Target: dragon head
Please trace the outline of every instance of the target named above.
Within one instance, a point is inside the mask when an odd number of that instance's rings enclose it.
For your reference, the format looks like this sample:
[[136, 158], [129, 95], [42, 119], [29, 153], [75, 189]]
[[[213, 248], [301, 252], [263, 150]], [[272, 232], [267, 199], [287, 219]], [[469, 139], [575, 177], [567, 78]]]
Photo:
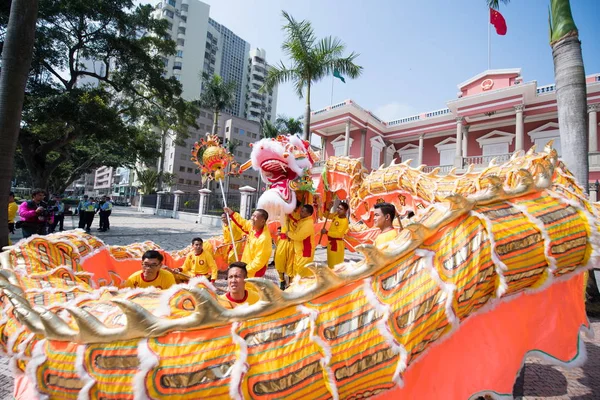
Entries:
[[257, 207], [265, 209], [271, 215], [291, 214], [296, 206], [296, 199], [293, 182], [299, 179], [311, 168], [317, 157], [310, 147], [310, 143], [294, 135], [280, 135], [275, 138], [262, 139], [253, 145], [251, 156], [252, 167], [260, 172], [263, 180], [269, 184], [269, 189], [264, 192], [259, 199]]

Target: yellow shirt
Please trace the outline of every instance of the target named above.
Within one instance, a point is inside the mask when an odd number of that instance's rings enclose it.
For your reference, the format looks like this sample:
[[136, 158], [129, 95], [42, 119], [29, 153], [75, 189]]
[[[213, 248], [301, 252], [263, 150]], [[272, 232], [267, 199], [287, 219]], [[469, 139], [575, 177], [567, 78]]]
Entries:
[[182, 267], [182, 272], [186, 274], [191, 277], [199, 275], [207, 275], [211, 274], [211, 279], [216, 280], [218, 275], [218, 271], [216, 263], [211, 253], [205, 250], [199, 255], [196, 255], [193, 251], [189, 253]]
[[[233, 233], [233, 238], [236, 243], [235, 245], [238, 257], [242, 258], [241, 257], [241, 249], [242, 245], [241, 241], [243, 234], [241, 230], [237, 225], [232, 222], [231, 225], [231, 231], [230, 230], [228, 225], [222, 225], [223, 235], [223, 245], [232, 244], [231, 237], [231, 232]], [[228, 252], [234, 253], [233, 248], [228, 245], [226, 248]], [[233, 254], [231, 260], [236, 256]]]
[[16, 221], [14, 221], [18, 210], [18, 206], [16, 202], [12, 202], [8, 204], [8, 223], [13, 223]]
[[239, 301], [237, 301], [230, 297], [229, 293], [226, 293], [218, 297], [219, 302], [224, 308], [228, 309], [232, 309], [242, 304], [248, 304], [250, 305], [256, 303], [260, 299], [258, 294], [251, 290], [245, 290], [246, 294], [245, 298]]
[[327, 218], [331, 218], [331, 222], [329, 228], [327, 232], [327, 236], [334, 238], [343, 238], [349, 229], [349, 223], [348, 218], [344, 217], [345, 218], [341, 218], [335, 213], [328, 213]]
[[295, 211], [290, 214], [286, 214], [285, 217], [285, 222], [281, 228], [281, 233], [286, 233], [295, 229], [300, 218], [299, 211]]
[[253, 227], [252, 221], [247, 220], [243, 218], [236, 212], [230, 216], [232, 223], [236, 224], [242, 231], [248, 235], [241, 261], [247, 264], [248, 277], [254, 277], [256, 273], [267, 266], [272, 252], [272, 242], [270, 232], [266, 224], [261, 231], [256, 231]]
[[380, 233], [376, 238], [374, 242], [375, 247], [380, 247], [395, 239], [398, 235], [398, 231], [394, 228], [384, 233]]
[[301, 254], [302, 257], [309, 258], [314, 258], [315, 242], [314, 220], [312, 216], [309, 216], [298, 221], [296, 229], [287, 233], [289, 238], [294, 241], [294, 248], [297, 255]]
[[142, 275], [142, 271], [135, 272], [127, 279], [123, 285], [123, 287], [130, 288], [142, 288], [155, 287], [159, 289], [165, 290], [169, 288], [176, 283], [173, 274], [167, 271], [161, 269], [155, 279], [151, 281], [146, 281]]

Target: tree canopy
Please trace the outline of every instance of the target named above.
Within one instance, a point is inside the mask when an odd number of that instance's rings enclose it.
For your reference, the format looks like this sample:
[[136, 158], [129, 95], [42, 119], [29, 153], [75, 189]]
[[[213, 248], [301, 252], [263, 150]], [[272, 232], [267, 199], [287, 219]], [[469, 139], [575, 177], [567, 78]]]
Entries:
[[[160, 135], [150, 126], [159, 117], [177, 127], [193, 121], [193, 105], [180, 99], [181, 85], [176, 79], [164, 77], [164, 57], [175, 53], [175, 43], [167, 35], [168, 21], [152, 17], [153, 7], [149, 5], [137, 5], [131, 0], [46, 0], [40, 3], [33, 59], [30, 70], [18, 143], [24, 164], [29, 172], [33, 185], [61, 192], [80, 175], [102, 166], [132, 166], [138, 160], [146, 161], [155, 160], [159, 154]], [[1, 16], [0, 23], [4, 23], [6, 16]]]

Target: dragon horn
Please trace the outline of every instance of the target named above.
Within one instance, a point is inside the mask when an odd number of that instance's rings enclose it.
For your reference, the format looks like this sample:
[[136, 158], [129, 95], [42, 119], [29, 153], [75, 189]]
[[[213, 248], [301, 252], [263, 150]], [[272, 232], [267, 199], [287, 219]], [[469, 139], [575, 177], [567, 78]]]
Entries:
[[71, 315], [77, 324], [79, 331], [79, 339], [81, 340], [85, 338], [86, 343], [90, 343], [95, 341], [99, 342], [106, 341], [107, 337], [111, 336], [116, 338], [122, 331], [122, 329], [116, 328], [108, 328], [103, 323], [90, 313], [78, 307], [67, 307], [66, 309]]
[[21, 297], [8, 289], [3, 289], [3, 293], [6, 295], [13, 307], [13, 312], [20, 322], [26, 326], [32, 332], [42, 335], [44, 334], [44, 327], [41, 322], [39, 314], [33, 310], [27, 300]]
[[138, 332], [144, 336], [153, 337], [160, 333], [157, 330], [163, 331], [159, 327], [163, 324], [160, 324], [161, 320], [141, 306], [129, 300], [115, 298], [110, 300], [121, 309], [127, 318], [126, 330], [130, 337], [133, 332]]
[[209, 320], [213, 322], [224, 320], [227, 320], [227, 317], [223, 317], [223, 313], [226, 313], [227, 310], [216, 301], [205, 288], [191, 287], [187, 290], [194, 298], [197, 303], [194, 315], [197, 320], [196, 324], [200, 326], [204, 321]]
[[34, 309], [40, 316], [40, 320], [44, 328], [46, 338], [64, 341], [74, 341], [77, 336], [77, 332], [69, 327], [70, 326], [55, 314], [44, 308], [40, 307], [34, 307]]
[[5, 289], [10, 291], [20, 296], [24, 296], [24, 292], [22, 288], [18, 286], [16, 286], [6, 281], [2, 280], [0, 280], [0, 289]]
[[240, 165], [238, 172], [239, 170], [239, 173], [243, 173], [244, 172], [252, 167], [252, 162], [253, 161], [249, 160]]
[[259, 290], [257, 292], [262, 300], [266, 301], [270, 303], [280, 303], [280, 304], [284, 301], [283, 294], [284, 292], [279, 289], [272, 281], [266, 279], [260, 278], [249, 278], [245, 280]]
[[306, 265], [306, 269], [307, 268], [312, 271], [316, 279], [316, 286], [317, 290], [324, 288], [328, 288], [333, 287], [342, 283], [342, 281], [326, 264], [313, 262]]
[[13, 271], [6, 269], [0, 269], [0, 280], [2, 280], [12, 284], [12, 285], [19, 286], [19, 283], [18, 279], [16, 275]]

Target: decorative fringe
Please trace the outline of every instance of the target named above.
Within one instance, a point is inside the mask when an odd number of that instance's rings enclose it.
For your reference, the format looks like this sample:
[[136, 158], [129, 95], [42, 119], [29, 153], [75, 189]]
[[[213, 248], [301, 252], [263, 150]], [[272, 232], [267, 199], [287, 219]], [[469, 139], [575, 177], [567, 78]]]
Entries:
[[363, 291], [370, 305], [376, 309], [382, 316], [382, 317], [376, 324], [379, 333], [385, 338], [387, 343], [395, 354], [399, 354], [399, 359], [393, 375], [393, 382], [397, 384], [400, 388], [404, 387], [404, 383], [402, 379], [401, 374], [407, 369], [407, 363], [408, 353], [404, 346], [394, 337], [387, 323], [390, 315], [389, 306], [379, 300], [371, 286], [372, 278], [368, 277], [363, 282]]
[[444, 282], [441, 278], [437, 270], [434, 265], [434, 261], [435, 253], [431, 251], [422, 249], [416, 249], [415, 254], [421, 258], [425, 264], [425, 268], [430, 274], [432, 278], [446, 295], [445, 304], [445, 313], [447, 318], [453, 329], [458, 329], [459, 321], [454, 311], [453, 306], [454, 295], [457, 287], [453, 284]]
[[29, 343], [34, 339], [36, 335], [34, 333], [30, 333], [25, 340], [18, 345], [17, 348], [18, 353], [15, 354], [10, 360], [13, 373], [13, 376], [17, 377], [23, 375], [23, 373], [19, 367], [17, 362], [21, 360], [24, 361], [29, 361], [31, 357], [25, 356], [25, 352]]
[[241, 384], [243, 376], [248, 371], [249, 367], [246, 361], [248, 353], [247, 348], [247, 342], [236, 333], [239, 326], [239, 322], [233, 322], [231, 329], [232, 341], [239, 346], [239, 354], [232, 368], [230, 381], [229, 394], [232, 399], [243, 399]]
[[502, 272], [508, 270], [508, 268], [500, 259], [496, 253], [496, 244], [492, 228], [492, 224], [491, 220], [482, 214], [478, 212], [474, 211], [470, 211], [471, 215], [476, 217], [485, 224], [489, 239], [491, 248], [490, 254], [495, 266], [495, 269], [500, 281], [500, 283], [496, 291], [496, 297], [499, 298], [503, 296], [506, 291], [508, 287], [506, 280]]
[[334, 400], [338, 400], [339, 396], [333, 372], [329, 366], [332, 356], [331, 347], [326, 343], [317, 335], [315, 335], [316, 326], [315, 326], [318, 315], [318, 311], [302, 305], [298, 305], [297, 310], [302, 313], [309, 316], [310, 324], [310, 340], [322, 349], [324, 356], [320, 361], [321, 366], [327, 375], [328, 381], [326, 385], [329, 389], [331, 395]]
[[37, 380], [37, 369], [46, 362], [47, 358], [46, 359], [45, 349], [46, 339], [41, 339], [34, 347], [32, 353], [31, 359], [27, 365], [26, 370], [26, 374], [33, 386], [38, 395], [38, 400], [48, 400], [49, 396], [45, 394], [40, 392], [40, 388], [39, 384]]
[[148, 347], [148, 338], [143, 338], [138, 343], [138, 359], [140, 363], [138, 371], [133, 378], [134, 400], [145, 400], [150, 399], [147, 392], [145, 383], [147, 374], [159, 365], [159, 359], [155, 353]]
[[85, 353], [87, 345], [77, 345], [75, 366], [77, 374], [84, 384], [83, 388], [79, 392], [77, 400], [87, 400], [91, 397], [89, 393], [96, 382], [87, 372], [85, 366]]

